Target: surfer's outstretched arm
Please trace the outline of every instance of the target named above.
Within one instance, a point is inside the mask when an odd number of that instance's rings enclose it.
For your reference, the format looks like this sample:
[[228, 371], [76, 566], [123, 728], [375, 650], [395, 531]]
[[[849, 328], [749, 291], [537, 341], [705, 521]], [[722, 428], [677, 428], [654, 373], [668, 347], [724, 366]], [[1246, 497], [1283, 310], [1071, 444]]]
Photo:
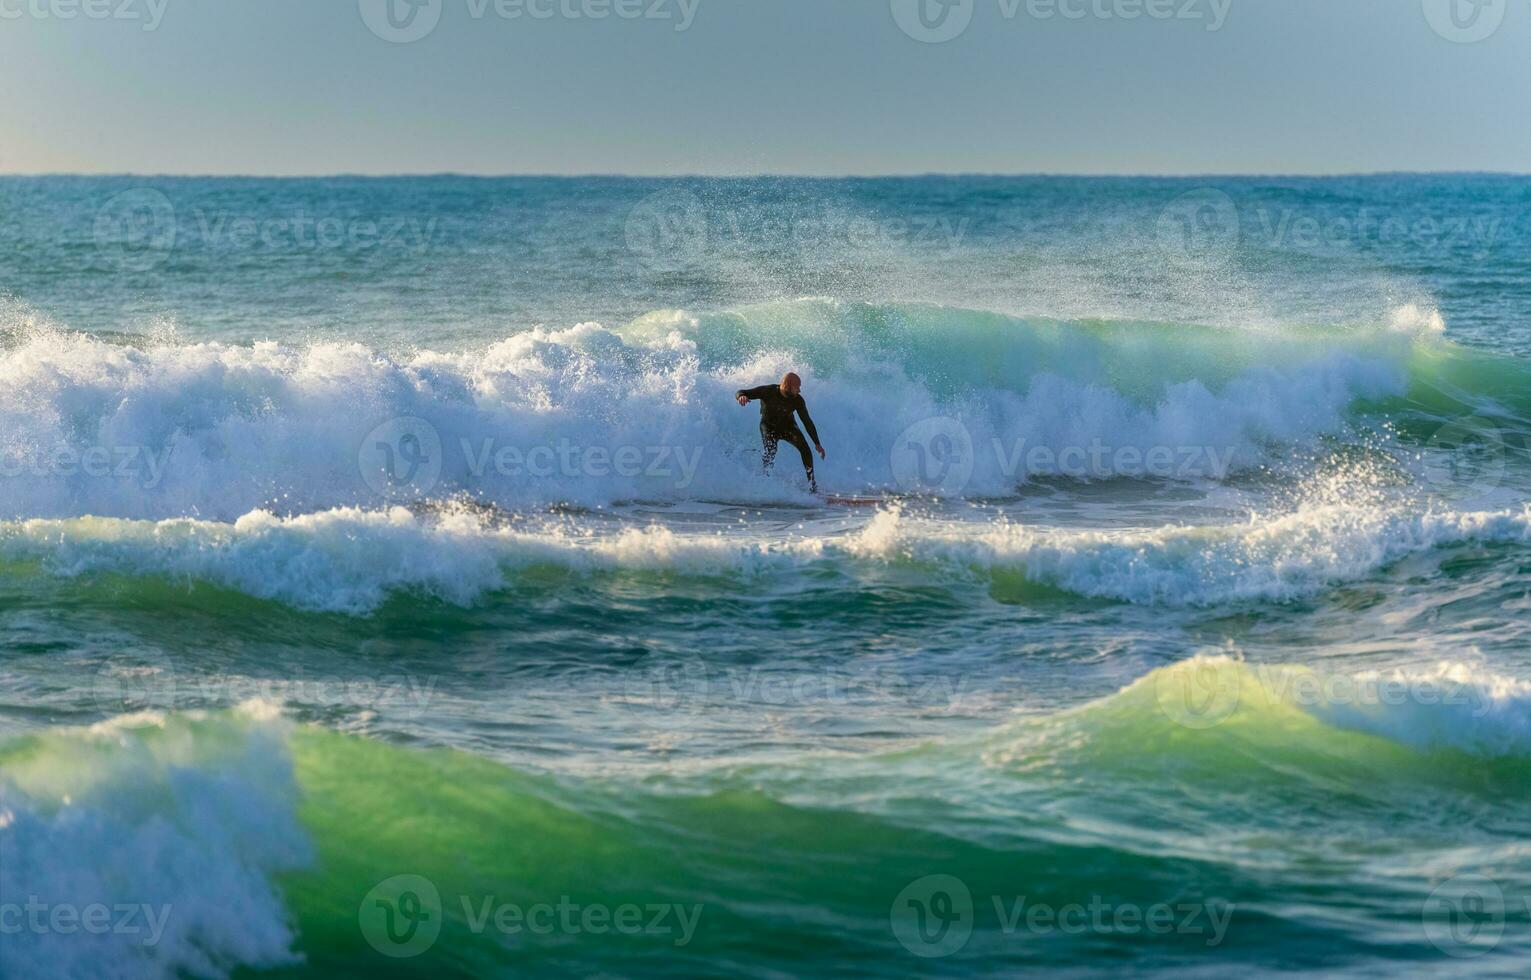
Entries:
[[772, 390], [777, 386], [771, 385], [764, 385], [749, 389], [741, 389], [736, 392], [735, 397], [741, 406], [747, 405], [749, 401], [759, 399]]

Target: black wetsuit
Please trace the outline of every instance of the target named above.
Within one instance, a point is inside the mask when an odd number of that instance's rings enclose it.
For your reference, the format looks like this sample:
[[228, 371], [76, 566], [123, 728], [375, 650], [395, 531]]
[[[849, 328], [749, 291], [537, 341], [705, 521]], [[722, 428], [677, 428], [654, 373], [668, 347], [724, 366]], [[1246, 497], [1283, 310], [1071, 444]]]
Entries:
[[771, 384], [738, 391], [736, 395], [761, 402], [760, 432], [763, 444], [763, 467], [768, 470], [773, 465], [779, 441], [786, 441], [799, 450], [811, 489], [817, 491], [811, 449], [794, 421], [794, 413], [800, 417], [815, 446], [819, 443], [816, 429], [800, 394], [786, 395], [778, 385]]

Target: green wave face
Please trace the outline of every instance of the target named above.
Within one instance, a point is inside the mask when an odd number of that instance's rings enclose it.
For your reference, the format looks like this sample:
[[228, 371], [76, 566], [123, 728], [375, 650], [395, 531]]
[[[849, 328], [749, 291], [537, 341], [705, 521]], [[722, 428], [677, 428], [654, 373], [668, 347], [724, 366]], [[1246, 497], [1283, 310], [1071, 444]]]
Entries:
[[[262, 963], [278, 976], [451, 976], [714, 972], [720, 963], [745, 976], [922, 968], [944, 975], [993, 975], [1024, 968], [1081, 969], [1104, 954], [1166, 969], [1192, 969], [1216, 948], [1312, 969], [1380, 955], [1401, 967], [1440, 961], [1451, 923], [1430, 905], [1463, 862], [1457, 816], [1519, 824], [1531, 791], [1525, 685], [1459, 668], [1392, 678], [1314, 674], [1212, 657], [1157, 670], [1111, 698], [1068, 712], [1024, 717], [987, 732], [859, 758], [796, 756], [750, 766], [681, 766], [643, 776], [544, 776], [450, 750], [413, 750], [282, 721], [257, 704], [224, 714], [129, 717], [92, 731], [61, 731], [9, 744], [0, 755], [4, 805], [23, 832], [73, 839], [76, 853], [53, 853], [60, 877], [27, 881], [43, 893], [77, 868], [101, 866], [174, 917], [159, 947], [148, 951], [123, 939], [123, 954]], [[240, 883], [237, 932], [220, 918], [188, 912], [203, 879]], [[1496, 842], [1511, 929], [1527, 921], [1518, 902], [1531, 891], [1503, 837]], [[202, 865], [152, 867], [137, 860], [145, 850], [178, 842], [199, 848]], [[1529, 951], [1524, 933], [1504, 935], [1479, 963], [1503, 966]], [[1386, 684], [1438, 693], [1438, 704], [1370, 694]]]

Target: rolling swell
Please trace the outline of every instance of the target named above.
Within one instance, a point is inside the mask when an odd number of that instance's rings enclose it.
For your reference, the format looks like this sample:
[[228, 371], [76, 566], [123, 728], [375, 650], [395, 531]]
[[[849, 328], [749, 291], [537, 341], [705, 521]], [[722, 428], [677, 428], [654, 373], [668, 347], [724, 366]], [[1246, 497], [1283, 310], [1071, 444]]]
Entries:
[[[1155, 670], [1115, 695], [1072, 709], [1020, 717], [989, 731], [862, 757], [798, 755], [767, 764], [700, 767], [641, 777], [551, 777], [450, 750], [412, 750], [288, 722], [259, 702], [223, 712], [130, 715], [87, 729], [62, 729], [0, 745], [0, 811], [8, 828], [5, 893], [78, 901], [95, 878], [117, 882], [111, 894], [169, 910], [162, 941], [148, 948], [136, 934], [108, 934], [95, 946], [24, 932], [7, 949], [15, 964], [62, 976], [163, 977], [260, 965], [289, 976], [352, 976], [377, 933], [372, 901], [403, 874], [440, 914], [441, 934], [417, 957], [366, 968], [419, 976], [476, 975], [513, 969], [631, 970], [634, 963], [679, 976], [699, 963], [737, 956], [746, 975], [903, 962], [896, 899], [930, 874], [954, 876], [972, 897], [973, 938], [931, 967], [954, 976], [1046, 963], [1056, 969], [1141, 942], [1163, 966], [1194, 966], [1213, 944], [1304, 966], [1301, 937], [1324, 933], [1341, 949], [1400, 962], [1435, 957], [1420, 921], [1436, 881], [1495, 855], [1464, 856], [1453, 814], [1512, 819], [1530, 792], [1531, 698], [1526, 685], [1459, 662], [1378, 679], [1204, 657]], [[1001, 911], [1020, 897], [1033, 904], [1203, 904], [1226, 916], [1221, 931], [1145, 937], [1006, 932]], [[698, 912], [688, 933], [678, 923], [641, 935], [542, 936], [473, 927], [483, 904], [674, 905]], [[1524, 956], [1525, 940], [1509, 930], [1494, 956]], [[1504, 872], [1500, 883], [1515, 897], [1530, 884]], [[1386, 813], [1395, 834], [1377, 837], [1377, 814]], [[1378, 697], [1381, 680], [1412, 696]], [[196, 853], [195, 870], [176, 854]]]

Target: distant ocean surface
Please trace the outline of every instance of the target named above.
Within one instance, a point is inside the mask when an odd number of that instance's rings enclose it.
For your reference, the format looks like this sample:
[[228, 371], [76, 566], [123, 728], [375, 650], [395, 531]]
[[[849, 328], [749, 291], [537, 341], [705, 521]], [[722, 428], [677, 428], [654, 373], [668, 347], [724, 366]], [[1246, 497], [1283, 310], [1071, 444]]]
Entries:
[[[942, 975], [1516, 975], [1531, 951], [1531, 177], [1382, 176], [1326, 179], [909, 178], [852, 180], [0, 178], [0, 978]], [[794, 451], [761, 473], [757, 410], [732, 396], [796, 370], [825, 447], [822, 489], [871, 502], [848, 508], [809, 494]]]

